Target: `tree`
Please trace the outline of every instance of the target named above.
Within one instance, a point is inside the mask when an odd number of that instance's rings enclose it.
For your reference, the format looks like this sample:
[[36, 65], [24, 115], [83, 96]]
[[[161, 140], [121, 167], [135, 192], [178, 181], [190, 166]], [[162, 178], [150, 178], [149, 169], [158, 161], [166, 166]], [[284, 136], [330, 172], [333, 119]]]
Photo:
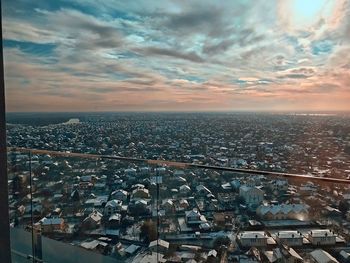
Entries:
[[231, 242], [229, 238], [226, 236], [222, 236], [217, 238], [214, 240], [213, 246], [215, 250], [216, 248], [217, 252], [220, 248], [220, 247], [224, 245], [225, 246], [229, 246]]
[[151, 220], [147, 221], [145, 221], [141, 227], [141, 231], [140, 236], [141, 239], [144, 239], [145, 242], [149, 243], [149, 242], [157, 239], [157, 228], [156, 223]]
[[345, 217], [345, 215], [350, 208], [350, 207], [349, 203], [345, 200], [341, 200], [339, 203], [338, 208], [341, 212], [343, 216], [344, 215]]

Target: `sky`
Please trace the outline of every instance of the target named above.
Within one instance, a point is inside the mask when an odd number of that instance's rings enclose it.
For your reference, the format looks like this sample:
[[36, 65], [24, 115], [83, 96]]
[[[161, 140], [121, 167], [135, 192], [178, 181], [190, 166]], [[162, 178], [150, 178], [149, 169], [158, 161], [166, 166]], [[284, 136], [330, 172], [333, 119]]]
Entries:
[[8, 112], [39, 111], [49, 112], [54, 111], [346, 111], [350, 110], [350, 1], [340, 0], [285, 0], [217, 1], [201, 0], [195, 1], [173, 0], [148, 1], [76, 0], [2, 0], [6, 99], [6, 106]]

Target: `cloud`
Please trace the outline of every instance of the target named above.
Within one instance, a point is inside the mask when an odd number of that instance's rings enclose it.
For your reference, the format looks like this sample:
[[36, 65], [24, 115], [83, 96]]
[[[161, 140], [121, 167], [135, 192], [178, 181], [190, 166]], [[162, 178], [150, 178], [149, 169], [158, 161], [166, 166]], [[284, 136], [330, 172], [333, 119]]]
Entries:
[[[344, 98], [349, 97], [350, 26], [349, 3], [345, 1], [338, 1], [330, 13], [323, 11], [314, 17], [311, 24], [300, 27], [293, 17], [285, 15], [295, 11], [288, 1], [283, 3], [271, 1], [235, 1], [221, 3], [205, 0], [188, 2], [167, 0], [159, 1], [123, 1], [99, 0], [49, 1], [39, 0], [32, 3], [25, 1], [5, 1], [3, 22], [6, 90], [9, 110], [57, 110], [61, 107], [72, 110], [121, 110], [174, 110], [259, 109], [270, 106], [274, 109], [316, 108], [310, 101], [318, 101], [317, 107], [346, 108]], [[340, 103], [326, 101], [326, 94], [334, 100], [339, 99]]]

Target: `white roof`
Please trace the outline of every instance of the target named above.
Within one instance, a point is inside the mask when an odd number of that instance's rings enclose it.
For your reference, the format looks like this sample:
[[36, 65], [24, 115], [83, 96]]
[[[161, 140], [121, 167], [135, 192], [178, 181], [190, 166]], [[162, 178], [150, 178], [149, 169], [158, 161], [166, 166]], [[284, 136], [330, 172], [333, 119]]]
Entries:
[[185, 213], [186, 217], [195, 217], [200, 216], [200, 214], [198, 210], [192, 210], [190, 211], [186, 211]]
[[109, 217], [109, 221], [114, 220], [120, 220], [121, 218], [121, 214], [117, 213], [114, 214]]
[[140, 254], [135, 257], [132, 261], [132, 263], [149, 263], [160, 262], [162, 263], [167, 261], [168, 260], [164, 259], [164, 255], [160, 253], [154, 253], [154, 252], [152, 253]]
[[92, 212], [89, 216], [90, 218], [96, 222], [100, 221], [102, 217], [102, 214], [97, 211]]
[[79, 245], [82, 247], [86, 249], [95, 249], [98, 245], [107, 246], [108, 244], [104, 242], [96, 240], [92, 240], [94, 241], [87, 242], [83, 242]]
[[118, 190], [113, 191], [111, 195], [120, 194], [126, 195], [129, 193], [127, 191], [120, 189]]
[[321, 249], [317, 249], [310, 253], [313, 259], [318, 263], [339, 263], [339, 261], [338, 261], [327, 252]]
[[262, 205], [258, 207], [257, 211], [262, 215], [264, 215], [268, 213], [276, 214], [280, 213], [284, 214], [293, 213], [307, 213], [309, 208], [309, 206], [305, 204], [282, 204], [280, 205]]
[[289, 251], [290, 255], [294, 257], [302, 260], [302, 258], [293, 248], [289, 248], [288, 253]]
[[211, 192], [208, 188], [203, 185], [198, 185], [196, 188], [196, 189], [199, 193], [199, 191], [204, 191], [208, 193], [212, 193]]
[[208, 256], [212, 256], [216, 257], [217, 256], [217, 252], [214, 248], [212, 251], [211, 249], [208, 253]]
[[167, 204], [172, 206], [173, 205], [173, 201], [170, 199], [166, 200], [164, 203], [164, 205]]
[[340, 255], [345, 259], [350, 259], [350, 253], [347, 252], [343, 250], [340, 252]]
[[181, 204], [188, 204], [188, 201], [186, 199], [182, 199], [178, 202]]
[[284, 238], [303, 238], [302, 234], [300, 232], [296, 231], [279, 231], [277, 235], [276, 233], [276, 236], [283, 239]]
[[239, 234], [239, 238], [267, 238], [267, 237], [264, 231], [244, 231]]
[[243, 192], [248, 192], [252, 191], [259, 192], [263, 193], [263, 191], [257, 187], [256, 186], [252, 187], [246, 185], [242, 185], [241, 187], [240, 185], [240, 191]]
[[189, 191], [192, 189], [187, 185], [183, 185], [182, 186], [181, 185], [179, 189], [181, 190], [179, 191]]
[[114, 199], [112, 200], [111, 200], [107, 202], [105, 207], [117, 207], [122, 205], [122, 201]]
[[47, 218], [46, 217], [42, 218], [39, 222], [43, 225], [58, 225], [62, 223], [63, 221], [63, 219], [61, 218]]
[[143, 192], [147, 194], [149, 194], [149, 190], [145, 188], [137, 188], [133, 190], [132, 193], [133, 194], [135, 194], [139, 192]]
[[309, 234], [313, 237], [323, 237], [328, 236], [328, 237], [332, 236], [336, 236], [337, 235], [333, 233], [333, 232], [328, 229], [316, 229], [318, 230], [313, 230], [309, 231]]
[[125, 249], [125, 252], [131, 254], [132, 254], [141, 247], [133, 244], [131, 245]]
[[134, 203], [137, 205], [145, 205], [143, 206], [147, 205], [147, 201], [143, 199], [139, 199], [141, 200], [138, 200]]
[[169, 246], [169, 242], [166, 241], [161, 239], [157, 239], [159, 240], [155, 240], [151, 242], [150, 242], [149, 246], [150, 248], [158, 245], [158, 246], [167, 248], [168, 250]]

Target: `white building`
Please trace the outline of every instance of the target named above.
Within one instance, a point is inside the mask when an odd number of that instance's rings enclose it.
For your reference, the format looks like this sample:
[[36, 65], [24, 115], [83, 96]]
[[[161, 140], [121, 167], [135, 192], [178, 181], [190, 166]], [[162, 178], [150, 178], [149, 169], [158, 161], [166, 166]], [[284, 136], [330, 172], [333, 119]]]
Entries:
[[308, 212], [309, 206], [305, 204], [281, 204], [279, 205], [262, 205], [257, 208], [257, 215], [258, 215], [264, 219], [271, 220], [292, 219], [296, 219], [303, 220], [307, 218], [308, 218]]
[[290, 246], [302, 246], [303, 244], [303, 234], [298, 231], [280, 231], [276, 233], [275, 240], [280, 244], [282, 244]]
[[316, 246], [323, 245], [334, 245], [336, 242], [336, 237], [337, 235], [333, 232], [327, 229], [320, 229], [318, 230], [313, 230], [309, 231], [308, 236], [309, 241], [314, 245], [318, 245]]
[[263, 201], [264, 196], [264, 192], [260, 189], [254, 186], [250, 186], [244, 185], [239, 188], [239, 195], [245, 200], [246, 204], [253, 206], [258, 205]]
[[237, 237], [238, 240], [243, 247], [264, 247], [267, 245], [267, 241], [268, 237], [264, 231], [245, 231], [238, 234]]

